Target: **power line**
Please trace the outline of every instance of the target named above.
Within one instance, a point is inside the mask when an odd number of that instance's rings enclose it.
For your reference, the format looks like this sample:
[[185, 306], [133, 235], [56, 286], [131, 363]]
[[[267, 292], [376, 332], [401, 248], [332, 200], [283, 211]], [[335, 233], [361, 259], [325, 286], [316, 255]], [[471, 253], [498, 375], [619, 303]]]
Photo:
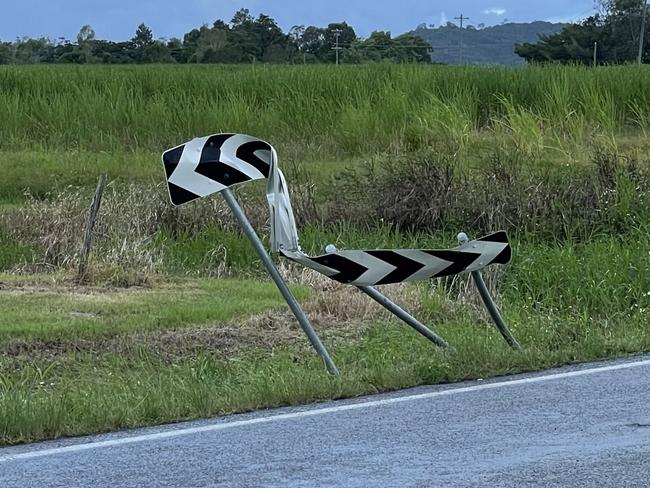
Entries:
[[466, 20], [470, 20], [469, 17], [466, 17], [461, 13], [460, 17], [456, 17], [453, 19], [458, 20], [460, 20], [460, 43], [459, 41], [460, 49], [459, 60], [459, 64], [463, 65], [463, 47], [462, 43], [463, 33], [463, 22]]
[[[361, 49], [359, 50], [368, 49], [389, 49], [412, 48], [420, 48], [433, 49], [433, 46], [426, 44], [406, 44], [384, 45], [374, 45], [352, 44], [340, 45], [340, 50], [347, 49]], [[459, 47], [454, 45], [453, 47], [455, 48]]]

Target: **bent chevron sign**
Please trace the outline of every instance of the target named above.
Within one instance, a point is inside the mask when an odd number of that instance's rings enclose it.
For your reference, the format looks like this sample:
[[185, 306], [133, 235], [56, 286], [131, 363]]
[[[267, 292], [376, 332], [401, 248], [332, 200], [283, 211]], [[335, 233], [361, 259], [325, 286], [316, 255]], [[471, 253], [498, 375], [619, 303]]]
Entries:
[[174, 205], [181, 205], [190, 201], [216, 193], [232, 186], [254, 180], [268, 178], [271, 156], [271, 145], [251, 136], [239, 134], [217, 134], [193, 139], [186, 143], [164, 152], [162, 158], [166, 174], [170, 198]]
[[412, 281], [417, 281], [475, 271], [492, 264], [507, 264], [511, 258], [511, 249], [505, 232], [501, 231], [477, 240], [469, 242], [451, 250], [423, 250], [409, 249], [387, 250], [343, 250], [314, 257], [310, 257], [301, 252], [290, 252], [280, 251], [288, 258], [314, 269], [336, 281], [357, 286], [371, 286]]

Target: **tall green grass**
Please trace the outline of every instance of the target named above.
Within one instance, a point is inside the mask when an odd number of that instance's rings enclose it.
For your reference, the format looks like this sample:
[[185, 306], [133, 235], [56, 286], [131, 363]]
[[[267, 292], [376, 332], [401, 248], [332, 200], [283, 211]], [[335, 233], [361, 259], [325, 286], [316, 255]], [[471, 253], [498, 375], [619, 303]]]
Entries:
[[357, 154], [426, 145], [442, 140], [463, 146], [471, 132], [503, 126], [523, 142], [532, 136], [528, 152], [540, 145], [540, 134], [550, 141], [576, 141], [591, 133], [609, 135], [628, 130], [647, 131], [650, 120], [650, 70], [646, 67], [606, 67], [595, 70], [583, 67], [530, 67], [523, 69], [472, 67], [372, 66], [341, 67], [336, 70], [326, 66], [258, 66], [254, 67], [214, 66], [160, 66], [142, 67], [77, 66], [0, 67], [0, 149], [52, 148], [115, 151], [127, 149], [159, 150], [197, 135], [222, 131], [240, 131], [263, 137], [282, 148], [284, 155], [308, 158], [310, 154]]
[[19, 243], [5, 235], [0, 230], [0, 271], [9, 270], [22, 263], [32, 261], [34, 253], [32, 248], [28, 246], [19, 244]]
[[[31, 289], [33, 293], [0, 293], [0, 309], [4, 312], [0, 324], [0, 345], [13, 340], [35, 340], [52, 341], [64, 339], [74, 340], [87, 338], [108, 337], [135, 331], [156, 331], [194, 326], [222, 324], [237, 318], [283, 307], [284, 303], [281, 296], [272, 282], [240, 279], [212, 279], [176, 280], [172, 283], [160, 283], [149, 288], [95, 289], [84, 292], [71, 288], [50, 286], [49, 291], [43, 291], [47, 278], [38, 286], [38, 274], [32, 281], [26, 280], [26, 288]], [[307, 295], [307, 288], [293, 285], [293, 293], [302, 301]]]

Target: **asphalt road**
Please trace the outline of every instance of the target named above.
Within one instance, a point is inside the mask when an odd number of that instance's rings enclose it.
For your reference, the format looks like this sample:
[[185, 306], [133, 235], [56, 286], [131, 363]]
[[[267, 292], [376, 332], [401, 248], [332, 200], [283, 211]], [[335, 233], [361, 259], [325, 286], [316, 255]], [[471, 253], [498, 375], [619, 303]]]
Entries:
[[412, 389], [396, 393], [289, 409], [281, 409], [150, 429], [0, 449], [0, 487], [204, 487], [213, 486], [240, 487], [334, 486], [349, 487], [459, 486], [466, 487], [566, 487], [650, 487], [650, 356], [615, 362], [598, 363], [488, 381]]

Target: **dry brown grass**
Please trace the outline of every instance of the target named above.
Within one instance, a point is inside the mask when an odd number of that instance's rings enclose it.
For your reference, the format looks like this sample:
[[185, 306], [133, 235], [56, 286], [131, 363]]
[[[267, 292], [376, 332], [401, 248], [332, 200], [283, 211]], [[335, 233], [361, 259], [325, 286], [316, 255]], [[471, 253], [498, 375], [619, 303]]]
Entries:
[[[190, 210], [173, 208], [168, 202], [166, 192], [162, 186], [130, 185], [124, 187], [108, 184], [93, 237], [91, 281], [111, 281], [111, 274], [118, 275], [115, 281], [136, 284], [147, 279], [146, 275], [159, 269], [162, 261], [161, 250], [152, 244], [160, 231], [164, 229], [174, 233], [194, 233], [207, 224], [217, 222], [226, 227], [232, 227], [232, 222], [222, 202], [216, 199], [203, 200], [195, 205]], [[0, 212], [0, 222], [10, 237], [23, 244], [33, 246], [39, 251], [34, 262], [25, 264], [13, 271], [25, 273], [73, 268], [78, 262], [84, 222], [92, 196], [85, 189], [69, 188], [62, 192], [43, 199], [29, 197], [24, 207], [7, 209]], [[135, 269], [139, 276], [129, 277], [129, 273]]]
[[[170, 205], [165, 185], [132, 185], [122, 186], [110, 181], [105, 192], [94, 233], [88, 281], [121, 285], [144, 284], [149, 278], [148, 274], [160, 271], [163, 259], [161, 247], [155, 242], [161, 231], [173, 238], [183, 238], [195, 236], [205, 229], [216, 225], [224, 231], [235, 233], [241, 231], [222, 198], [202, 199], [182, 208]], [[44, 199], [28, 196], [25, 206], [0, 209], [0, 226], [11, 239], [36, 249], [35, 261], [18, 265], [12, 272], [19, 274], [50, 272], [57, 269], [72, 269], [78, 264], [85, 221], [92, 197], [89, 189], [70, 187], [61, 192], [49, 195]], [[240, 194], [240, 200], [255, 228], [263, 228], [268, 222], [263, 186], [257, 184], [257, 188], [246, 188]], [[311, 185], [296, 185], [297, 215], [304, 223], [316, 214]], [[225, 264], [228, 250], [216, 244], [204, 259], [212, 271], [210, 275], [226, 274]]]

